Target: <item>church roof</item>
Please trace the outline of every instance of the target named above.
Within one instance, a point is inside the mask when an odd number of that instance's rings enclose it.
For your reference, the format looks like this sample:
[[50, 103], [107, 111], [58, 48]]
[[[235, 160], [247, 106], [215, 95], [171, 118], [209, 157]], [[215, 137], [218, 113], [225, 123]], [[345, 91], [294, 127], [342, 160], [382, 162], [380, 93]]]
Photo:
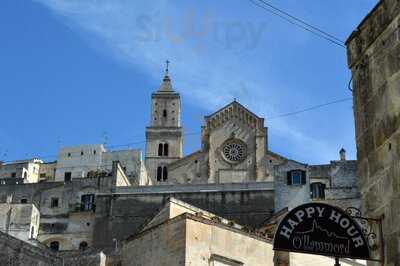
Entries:
[[229, 108], [232, 106], [235, 106], [239, 108], [240, 109], [242, 109], [248, 113], [252, 116], [257, 119], [260, 119], [260, 117], [259, 117], [241, 104], [235, 99], [235, 100], [225, 106], [221, 108], [215, 112], [207, 116], [204, 117], [207, 119], [208, 119]]
[[172, 87], [172, 83], [170, 78], [168, 74], [166, 74], [163, 79], [163, 81], [157, 93], [173, 93], [174, 91]]

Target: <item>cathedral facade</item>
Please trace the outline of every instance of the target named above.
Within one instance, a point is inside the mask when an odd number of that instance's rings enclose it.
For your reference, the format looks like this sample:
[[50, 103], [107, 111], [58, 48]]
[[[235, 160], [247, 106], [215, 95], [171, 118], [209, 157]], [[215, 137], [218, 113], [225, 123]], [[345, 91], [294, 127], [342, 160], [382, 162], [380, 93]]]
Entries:
[[146, 150], [145, 163], [148, 173], [154, 184], [172, 184], [177, 183], [181, 184], [196, 183], [231, 183], [244, 182], [273, 181], [272, 177], [267, 170], [267, 129], [264, 125], [264, 119], [251, 112], [236, 100], [212, 114], [205, 117], [204, 124], [201, 129], [201, 149], [183, 157], [183, 129], [181, 123], [181, 97], [173, 88], [171, 79], [167, 73], [164, 78], [159, 90], [152, 94], [151, 123], [146, 129]]

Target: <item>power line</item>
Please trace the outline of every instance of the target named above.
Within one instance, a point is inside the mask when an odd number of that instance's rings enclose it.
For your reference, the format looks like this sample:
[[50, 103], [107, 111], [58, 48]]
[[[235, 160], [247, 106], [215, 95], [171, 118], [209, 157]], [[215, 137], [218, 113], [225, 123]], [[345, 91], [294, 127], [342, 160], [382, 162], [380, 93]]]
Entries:
[[268, 120], [284, 117], [295, 115], [305, 112], [317, 109], [330, 105], [347, 101], [352, 100], [351, 96], [350, 98], [347, 98], [341, 99], [326, 103], [317, 105], [303, 109], [296, 111], [282, 114], [266, 118]]
[[333, 35], [326, 32], [288, 13], [278, 8], [271, 5], [264, 0], [249, 0], [252, 4], [265, 10], [270, 13], [279, 17], [296, 26], [330, 42], [334, 44], [343, 48], [347, 48], [346, 47], [343, 41]]
[[[268, 120], [271, 120], [284, 117], [295, 115], [309, 111], [321, 108], [327, 106], [347, 101], [352, 100], [351, 96], [350, 98], [345, 98], [329, 102], [326, 103], [313, 106], [303, 109], [296, 111], [291, 112], [265, 118]], [[129, 147], [135, 145], [142, 144], [146, 143], [146, 139], [142, 141], [134, 142], [127, 143], [125, 144], [111, 145], [105, 146], [110, 149], [121, 147]], [[45, 156], [34, 156], [34, 157], [42, 159], [47, 158], [57, 158], [58, 155], [47, 155]], [[197, 135], [201, 134], [201, 131], [195, 131], [197, 132], [192, 132], [184, 134], [182, 135], [185, 136]], [[18, 160], [9, 160], [7, 161], [3, 161], [3, 163], [12, 163]], [[71, 152], [74, 153], [79, 153], [80, 155], [80, 152]]]
[[276, 7], [269, 3], [265, 0], [257, 0], [263, 2], [264, 4], [281, 13], [284, 14], [289, 17], [311, 28], [337, 41], [344, 44], [343, 40], [342, 40], [327, 32], [319, 28], [308, 23], [301, 19], [294, 16], [283, 10]]

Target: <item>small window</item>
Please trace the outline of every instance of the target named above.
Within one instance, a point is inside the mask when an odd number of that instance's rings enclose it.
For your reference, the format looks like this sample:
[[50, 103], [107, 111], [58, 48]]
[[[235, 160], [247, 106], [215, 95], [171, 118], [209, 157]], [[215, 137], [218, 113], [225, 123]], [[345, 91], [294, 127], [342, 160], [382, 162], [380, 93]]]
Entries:
[[84, 241], [80, 243], [79, 246], [79, 250], [81, 251], [85, 251], [88, 247], [88, 246], [87, 242]]
[[46, 178], [46, 173], [41, 173], [40, 176], [40, 178]]
[[325, 199], [325, 184], [319, 182], [317, 183], [312, 183], [311, 186], [311, 198], [316, 199]]
[[164, 146], [161, 142], [158, 147], [158, 156], [163, 156], [163, 148]]
[[12, 174], [11, 172], [11, 177], [14, 178], [16, 178], [16, 173], [14, 171]]
[[55, 208], [59, 206], [59, 199], [57, 198], [51, 198], [51, 208]]
[[96, 154], [96, 150], [94, 150], [93, 152], [94, 156]]
[[291, 173], [292, 183], [293, 185], [297, 185], [301, 184], [301, 171], [292, 171]]
[[160, 165], [157, 169], [157, 177], [156, 178], [158, 182], [161, 182], [162, 180], [162, 168]]
[[70, 172], [65, 172], [64, 175], [64, 182], [70, 182], [72, 177], [72, 173]]
[[163, 169], [163, 177], [162, 175], [163, 179], [164, 182], [168, 180], [168, 170], [166, 166], [164, 166]]
[[24, 172], [24, 177], [26, 180], [27, 176], [27, 172]]
[[287, 172], [287, 184], [290, 185], [299, 185], [306, 184], [306, 172], [302, 170], [293, 170]]
[[70, 157], [71, 157], [71, 153], [68, 153], [67, 156]]
[[83, 150], [82, 152], [81, 150], [81, 156], [85, 155], [84, 154]]
[[27, 204], [28, 202], [28, 200], [24, 198], [20, 200], [20, 203], [23, 204]]
[[95, 210], [95, 196], [96, 195], [92, 194], [81, 195], [81, 211], [90, 211]]
[[165, 108], [163, 111], [163, 117], [166, 118], [167, 116], [167, 111]]
[[164, 149], [162, 150], [164, 150], [163, 154], [164, 156], [168, 156], [169, 154], [169, 147], [168, 143], [165, 143], [164, 145]]
[[54, 251], [59, 251], [59, 243], [58, 241], [54, 241], [50, 243], [50, 249]]

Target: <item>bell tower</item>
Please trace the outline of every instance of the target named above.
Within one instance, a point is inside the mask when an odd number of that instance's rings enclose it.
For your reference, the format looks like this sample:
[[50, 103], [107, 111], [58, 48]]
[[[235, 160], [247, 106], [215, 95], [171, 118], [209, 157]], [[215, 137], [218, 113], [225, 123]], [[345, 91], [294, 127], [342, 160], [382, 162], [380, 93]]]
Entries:
[[179, 93], [175, 92], [172, 87], [172, 83], [169, 74], [169, 61], [166, 61], [166, 65], [165, 74], [160, 88], [152, 94], [151, 109], [151, 115], [150, 126], [146, 128], [146, 153], [145, 162], [149, 177], [151, 178], [154, 184], [168, 183], [168, 164], [180, 159], [183, 157], [183, 130], [181, 126], [181, 102]]

